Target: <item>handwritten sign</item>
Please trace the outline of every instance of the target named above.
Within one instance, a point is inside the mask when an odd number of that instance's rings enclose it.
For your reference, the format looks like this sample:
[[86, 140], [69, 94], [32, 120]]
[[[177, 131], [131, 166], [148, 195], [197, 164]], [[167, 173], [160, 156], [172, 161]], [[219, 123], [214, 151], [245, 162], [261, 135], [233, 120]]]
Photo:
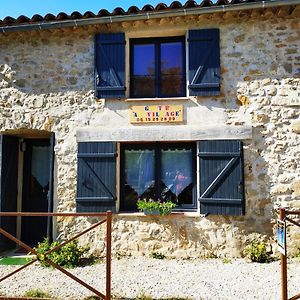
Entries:
[[144, 106], [132, 106], [130, 112], [130, 123], [172, 123], [183, 122], [183, 105], [146, 105]]

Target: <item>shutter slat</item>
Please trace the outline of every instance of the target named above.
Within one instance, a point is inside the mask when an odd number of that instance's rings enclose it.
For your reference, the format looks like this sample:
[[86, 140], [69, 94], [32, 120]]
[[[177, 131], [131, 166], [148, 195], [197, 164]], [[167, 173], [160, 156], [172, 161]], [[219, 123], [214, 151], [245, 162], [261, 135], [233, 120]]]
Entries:
[[96, 66], [95, 70], [96, 94], [98, 98], [124, 98], [125, 96], [125, 33], [113, 33], [111, 34], [100, 34], [96, 35], [95, 50]]
[[225, 141], [219, 140], [217, 141], [203, 141], [199, 142], [199, 151], [198, 155], [199, 159], [200, 173], [199, 175], [200, 179], [200, 213], [205, 214], [232, 215], [240, 215], [244, 214], [245, 207], [244, 194], [244, 190], [243, 186], [244, 182], [243, 173], [243, 158], [242, 141], [230, 140]]
[[212, 96], [220, 94], [220, 47], [219, 43], [220, 37], [219, 29], [205, 29], [201, 30], [190, 30], [188, 39], [189, 45], [189, 90], [191, 96]]
[[77, 195], [76, 200], [78, 212], [103, 212], [109, 209], [110, 210], [115, 211], [116, 190], [116, 152], [117, 150], [116, 143], [112, 142], [87, 142], [78, 144], [78, 164], [77, 187]]

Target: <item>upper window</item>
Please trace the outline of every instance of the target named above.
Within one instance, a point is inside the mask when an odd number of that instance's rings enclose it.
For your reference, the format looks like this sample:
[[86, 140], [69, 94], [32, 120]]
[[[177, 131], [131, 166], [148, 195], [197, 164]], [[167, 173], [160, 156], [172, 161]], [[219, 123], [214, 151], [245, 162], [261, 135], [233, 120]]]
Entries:
[[172, 97], [185, 96], [186, 87], [185, 80], [185, 50], [184, 37], [173, 37], [175, 38], [151, 39], [132, 39], [130, 43], [131, 50], [130, 57], [131, 62], [130, 64], [131, 68], [130, 72], [131, 76], [130, 80], [131, 88], [130, 87], [131, 97], [138, 98]]
[[122, 162], [121, 188], [122, 192], [121, 199], [121, 209], [124, 211], [133, 210], [138, 210], [136, 204], [138, 199], [149, 199], [167, 201], [167, 200], [176, 203], [178, 209], [189, 209], [196, 207], [195, 195], [196, 173], [196, 143], [150, 143], [148, 144], [127, 144], [123, 145], [121, 158]]
[[[187, 39], [182, 37], [130, 39], [130, 46], [126, 46], [126, 37], [125, 33], [118, 33], [100, 34], [96, 35], [95, 56], [95, 84], [96, 96], [99, 98], [110, 98], [119, 99], [128, 97], [139, 98], [162, 98], [186, 96], [186, 92], [190, 96], [216, 96], [220, 95], [220, 85], [221, 81], [220, 72], [220, 34], [219, 29], [197, 29], [186, 32]], [[130, 50], [130, 66], [126, 66], [126, 52]], [[126, 86], [126, 72], [130, 72], [130, 87]], [[188, 56], [188, 62], [186, 67], [186, 56]]]

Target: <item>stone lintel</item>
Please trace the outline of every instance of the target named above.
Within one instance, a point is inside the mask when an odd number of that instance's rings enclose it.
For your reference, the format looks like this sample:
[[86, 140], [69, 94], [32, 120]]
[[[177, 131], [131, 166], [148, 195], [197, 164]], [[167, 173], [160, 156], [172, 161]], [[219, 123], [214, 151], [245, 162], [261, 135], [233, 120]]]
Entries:
[[101, 128], [81, 128], [76, 131], [76, 138], [77, 142], [108, 141], [125, 142], [134, 141], [138, 142], [147, 141], [186, 141], [209, 140], [234, 139], [242, 140], [244, 139], [252, 139], [252, 126], [228, 126], [221, 124], [217, 126], [204, 126], [200, 127], [180, 125], [178, 126], [158, 126], [154, 127], [150, 126], [133, 127], [113, 128], [99, 127]]

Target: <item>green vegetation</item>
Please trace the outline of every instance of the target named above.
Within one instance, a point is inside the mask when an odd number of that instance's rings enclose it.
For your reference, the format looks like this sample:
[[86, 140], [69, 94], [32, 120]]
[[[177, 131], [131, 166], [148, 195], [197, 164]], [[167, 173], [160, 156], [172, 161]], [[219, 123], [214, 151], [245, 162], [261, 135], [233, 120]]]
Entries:
[[167, 257], [163, 254], [158, 252], [152, 252], [150, 255], [151, 258], [158, 259], [164, 259]]
[[270, 253], [268, 251], [267, 253], [266, 245], [264, 242], [260, 242], [256, 240], [255, 240], [245, 247], [244, 252], [245, 256], [251, 260], [253, 262], [265, 263], [270, 261], [271, 259]]
[[[89, 247], [78, 247], [78, 241], [72, 241], [57, 250], [50, 253], [47, 257], [52, 261], [60, 266], [62, 266], [70, 268], [78, 266], [83, 257], [84, 253], [85, 255], [89, 249]], [[35, 249], [38, 253], [39, 258], [43, 266], [47, 267], [51, 266], [45, 261], [45, 253], [56, 246], [60, 245], [60, 242], [55, 241], [50, 244], [49, 239], [45, 238], [43, 242], [39, 243]]]
[[224, 263], [222, 264], [231, 264], [232, 262], [230, 258], [225, 258], [227, 257], [223, 258], [222, 262]]
[[167, 215], [171, 213], [172, 209], [176, 207], [176, 204], [170, 201], [162, 202], [151, 199], [147, 200], [148, 199], [144, 199], [142, 200], [138, 200], [137, 202], [137, 206], [138, 210], [143, 212], [144, 211], [152, 212], [156, 211], [161, 215]]
[[35, 290], [30, 290], [25, 293], [24, 296], [24, 297], [35, 298], [51, 298], [51, 295], [49, 293], [45, 292], [40, 289], [33, 289]]

